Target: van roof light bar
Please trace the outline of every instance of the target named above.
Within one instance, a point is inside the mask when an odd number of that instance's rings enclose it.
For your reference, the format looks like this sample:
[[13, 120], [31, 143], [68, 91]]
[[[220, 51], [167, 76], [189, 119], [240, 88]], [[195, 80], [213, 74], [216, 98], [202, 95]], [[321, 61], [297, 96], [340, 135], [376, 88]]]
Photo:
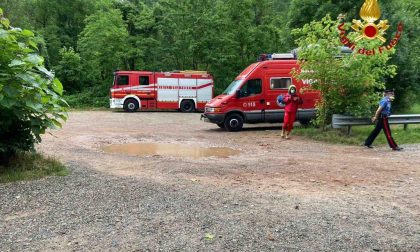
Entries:
[[276, 53], [271, 55], [273, 60], [278, 59], [294, 59], [294, 55], [291, 53]]
[[184, 71], [180, 71], [180, 73], [189, 74], [207, 74], [207, 71], [191, 70], [186, 70]]
[[261, 54], [259, 58], [258, 57], [258, 61], [276, 60], [297, 59], [293, 53], [274, 53], [272, 54]]

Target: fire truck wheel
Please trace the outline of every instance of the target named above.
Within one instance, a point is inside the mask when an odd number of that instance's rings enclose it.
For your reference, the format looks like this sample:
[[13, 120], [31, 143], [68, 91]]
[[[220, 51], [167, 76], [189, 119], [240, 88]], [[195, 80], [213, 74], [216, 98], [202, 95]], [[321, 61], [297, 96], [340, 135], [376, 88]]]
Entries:
[[126, 112], [134, 112], [138, 110], [139, 109], [139, 105], [138, 101], [137, 101], [134, 99], [128, 99], [124, 102], [124, 106], [123, 107]]
[[225, 127], [224, 123], [219, 123], [221, 124], [217, 124], [217, 126], [223, 129], [225, 129]]
[[180, 108], [182, 112], [188, 112], [186, 113], [193, 112], [195, 110], [195, 106], [193, 101], [191, 100], [183, 100], [181, 103], [181, 104]]
[[226, 117], [224, 123], [225, 128], [229, 131], [234, 132], [240, 131], [242, 129], [243, 125], [243, 119], [241, 115], [234, 113], [236, 114], [231, 114]]

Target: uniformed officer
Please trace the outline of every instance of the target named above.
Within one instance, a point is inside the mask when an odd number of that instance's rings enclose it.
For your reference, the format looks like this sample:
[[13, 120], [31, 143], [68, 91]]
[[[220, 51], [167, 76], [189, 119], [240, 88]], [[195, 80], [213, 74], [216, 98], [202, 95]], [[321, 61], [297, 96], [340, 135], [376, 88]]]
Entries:
[[374, 129], [366, 140], [364, 146], [369, 148], [373, 148], [372, 144], [382, 129], [383, 129], [387, 140], [390, 147], [395, 151], [399, 151], [403, 149], [398, 146], [394, 140], [391, 134], [391, 130], [389, 125], [388, 118], [391, 114], [391, 102], [395, 99], [394, 90], [384, 90], [384, 97], [380, 100], [379, 106], [376, 112], [374, 117], [371, 119], [374, 124], [376, 121], [376, 125]]

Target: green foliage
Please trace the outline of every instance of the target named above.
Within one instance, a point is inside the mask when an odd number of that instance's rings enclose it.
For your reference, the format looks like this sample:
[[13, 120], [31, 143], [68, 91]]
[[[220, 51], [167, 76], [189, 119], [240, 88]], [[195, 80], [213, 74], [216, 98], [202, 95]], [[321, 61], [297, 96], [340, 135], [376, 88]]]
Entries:
[[328, 14], [333, 17], [336, 17], [340, 14], [345, 14], [354, 18], [358, 17], [360, 8], [364, 1], [356, 0], [337, 0], [333, 1], [317, 0], [291, 0], [288, 10], [287, 16], [288, 18], [287, 26], [291, 29], [302, 27], [306, 24], [314, 20], [320, 20]]
[[407, 108], [420, 98], [420, 76], [419, 72], [420, 60], [420, 36], [417, 35], [420, 33], [420, 1], [388, 1], [383, 4], [386, 9], [391, 10], [389, 14], [383, 18], [388, 18], [392, 25], [389, 33], [389, 37], [394, 35], [396, 26], [401, 21], [404, 25], [404, 30], [403, 35], [396, 48], [396, 54], [391, 58], [391, 63], [399, 66], [397, 75], [392, 79], [387, 79], [388, 87], [395, 89], [397, 97], [396, 102], [402, 109]]
[[7, 161], [13, 153], [22, 150], [31, 150], [36, 142], [41, 142], [40, 136], [45, 133], [46, 128], [61, 127], [61, 122], [67, 118], [65, 111], [66, 103], [61, 97], [63, 90], [62, 84], [58, 79], [54, 78], [54, 74], [46, 69], [43, 64], [45, 60], [37, 54], [37, 45], [35, 41], [33, 32], [11, 27], [8, 19], [4, 18], [0, 9], [0, 59], [0, 163]]
[[[327, 14], [334, 18], [341, 14], [347, 15], [347, 20], [359, 19], [359, 10], [364, 1], [358, 0], [338, 0], [332, 1], [312, 0], [170, 0], [20, 0], [0, 0], [0, 6], [4, 7], [5, 13], [17, 26], [36, 31], [37, 43], [47, 66], [56, 70], [63, 82], [64, 88], [70, 94], [87, 91], [92, 87], [109, 89], [105, 79], [111, 76], [114, 69], [162, 71], [194, 69], [209, 71], [214, 75], [216, 94], [220, 93], [242, 69], [254, 61], [260, 53], [285, 52], [297, 47], [291, 35], [291, 31], [315, 20], [319, 20]], [[415, 98], [413, 94], [420, 92], [420, 85], [418, 67], [419, 63], [420, 38], [419, 1], [391, 0], [380, 2], [382, 13], [381, 19], [388, 19], [391, 26], [386, 35], [388, 41], [394, 35], [396, 26], [401, 19], [405, 25], [405, 32], [390, 62], [398, 66], [399, 71], [395, 78], [385, 78], [386, 87], [397, 88], [397, 104], [403, 105], [411, 103]], [[83, 71], [76, 80], [74, 73], [78, 70], [76, 55], [79, 54]], [[68, 48], [74, 48], [74, 56], [70, 53]], [[63, 73], [68, 63], [67, 70], [73, 73]], [[65, 47], [65, 55], [60, 50]]]
[[[410, 108], [403, 111], [402, 112], [402, 113], [413, 114], [420, 114], [420, 103], [416, 102], [418, 103], [412, 105], [411, 107], [410, 105]], [[416, 101], [418, 101], [417, 99]]]
[[[160, 70], [187, 69], [194, 69], [210, 71], [215, 76], [216, 84], [216, 93], [223, 90], [239, 72], [251, 63], [255, 61], [258, 55], [265, 52], [280, 51], [284, 50], [280, 37], [280, 26], [276, 13], [274, 2], [269, 0], [256, 1], [252, 0], [236, 1], [232, 0], [222, 1], [211, 1], [207, 0], [191, 1], [161, 0], [154, 7], [154, 14], [157, 32], [153, 37], [158, 41], [156, 53], [150, 52], [158, 57], [158, 64], [154, 64], [151, 69]], [[145, 61], [147, 67], [148, 62]]]
[[77, 44], [78, 36], [85, 26], [84, 21], [86, 17], [94, 12], [95, 4], [96, 0], [93, 1], [79, 0], [0, 0], [0, 7], [4, 6], [5, 16], [11, 19], [16, 26], [37, 31], [38, 36], [42, 37], [46, 41], [47, 49], [44, 53], [47, 67], [55, 67], [60, 59], [59, 52], [62, 47], [71, 47], [76, 48]]
[[83, 61], [84, 75], [87, 80], [94, 83], [99, 83], [109, 77], [116, 70], [120, 67], [126, 66], [127, 50], [129, 46], [127, 42], [128, 37], [128, 33], [126, 29], [126, 25], [123, 21], [121, 12], [119, 10], [111, 9], [105, 11], [101, 10], [90, 16], [86, 20], [86, 26], [80, 35], [78, 46]]
[[[360, 146], [370, 134], [374, 126], [357, 126], [352, 128], [352, 132], [350, 136], [347, 135], [347, 129], [339, 130], [332, 129], [328, 129], [324, 131], [320, 131], [319, 129], [311, 127], [307, 128], [298, 128], [294, 129], [293, 134], [306, 137], [317, 141], [338, 144], [351, 145]], [[407, 130], [404, 130], [402, 125], [393, 125], [391, 126], [393, 137], [399, 145], [410, 144], [416, 144], [420, 143], [420, 125], [409, 125]], [[375, 144], [379, 146], [388, 146], [387, 141], [385, 136], [382, 132], [375, 141]]]
[[[78, 93], [73, 94], [65, 95], [65, 99], [72, 108], [90, 108], [94, 107], [96, 108], [100, 107], [104, 108], [105, 107], [109, 107], [109, 85], [107, 86], [94, 86], [89, 89], [82, 89], [82, 91]], [[111, 83], [111, 81], [108, 82]]]
[[48, 157], [43, 157], [42, 155], [35, 153], [19, 153], [11, 159], [8, 168], [0, 166], [0, 183], [8, 183], [12, 182], [37, 179], [48, 176], [66, 176], [70, 173], [65, 166], [58, 161], [52, 158]]
[[73, 48], [69, 48], [63, 47], [60, 51], [61, 58], [57, 67], [55, 68], [57, 76], [62, 82], [66, 84], [65, 89], [67, 91], [70, 93], [73, 93], [80, 90], [82, 86], [83, 82], [82, 70], [83, 70], [82, 62], [81, 58], [79, 54], [75, 52]]
[[[395, 67], [387, 64], [392, 51], [385, 53], [368, 56], [356, 53], [345, 55], [341, 58], [337, 58], [341, 51], [341, 43], [337, 37], [339, 22], [332, 20], [328, 14], [320, 21], [314, 21], [300, 29], [296, 29], [292, 32], [298, 36], [297, 43], [299, 46], [299, 56], [301, 72], [295, 72], [295, 76], [299, 79], [304, 80], [313, 80], [312, 86], [321, 92], [321, 98], [317, 105], [319, 112], [319, 123], [324, 127], [329, 124], [332, 114], [350, 114], [356, 116], [367, 116], [372, 112], [372, 108], [375, 107], [379, 99], [377, 90], [382, 90], [385, 86], [384, 77], [394, 75], [396, 70]], [[373, 42], [364, 42], [360, 41], [355, 50], [357, 51], [361, 48], [377, 48], [380, 44]], [[357, 34], [353, 33], [347, 35], [354, 39]]]
[[[420, 7], [420, 1], [393, 0], [387, 1], [379, 1], [382, 14], [381, 19], [387, 19], [391, 26], [385, 35], [388, 44], [395, 34], [398, 23], [402, 21], [404, 25], [404, 32], [402, 37], [390, 62], [398, 67], [398, 72], [396, 76], [392, 78], [389, 77], [385, 79], [387, 88], [395, 88], [397, 96], [395, 103], [397, 109], [402, 110], [408, 107], [417, 99], [420, 92], [420, 85], [419, 70], [420, 38], [418, 35], [420, 27], [420, 17], [419, 13]], [[287, 31], [291, 30], [295, 28], [299, 28], [313, 20], [320, 19], [329, 13], [332, 17], [336, 17], [340, 14], [345, 14], [348, 20], [356, 19], [360, 19], [359, 14], [363, 1], [357, 0], [338, 0], [333, 3], [331, 1], [313, 0], [292, 0], [288, 13]], [[287, 41], [289, 45], [293, 44], [291, 39]]]

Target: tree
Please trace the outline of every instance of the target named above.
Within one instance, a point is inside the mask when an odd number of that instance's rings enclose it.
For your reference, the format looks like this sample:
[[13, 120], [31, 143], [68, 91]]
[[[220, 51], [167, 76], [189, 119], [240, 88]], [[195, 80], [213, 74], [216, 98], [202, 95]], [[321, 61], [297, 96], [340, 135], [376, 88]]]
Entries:
[[90, 16], [86, 20], [86, 26], [80, 35], [80, 38], [78, 42], [78, 48], [83, 59], [83, 63], [85, 71], [85, 78], [93, 83], [101, 83], [112, 75], [113, 72], [119, 68], [127, 68], [127, 49], [129, 48], [128, 39], [128, 33], [125, 24], [122, 19], [122, 15], [120, 11], [115, 9], [110, 9], [106, 10], [101, 10]]
[[420, 1], [397, 1], [392, 1], [386, 2], [382, 5], [388, 10], [393, 10], [389, 14], [383, 17], [388, 19], [392, 25], [388, 33], [390, 37], [394, 36], [397, 25], [401, 21], [404, 25], [404, 30], [403, 35], [396, 48], [396, 52], [391, 59], [391, 63], [397, 65], [399, 68], [398, 74], [393, 79], [387, 78], [388, 88], [394, 88], [397, 94], [396, 105], [401, 108], [408, 107], [420, 98], [420, 76], [419, 72], [420, 60], [420, 36], [417, 35], [420, 33]]
[[[374, 55], [368, 56], [356, 53], [360, 48], [371, 49], [380, 46], [376, 41], [367, 42], [359, 42], [354, 53], [347, 55], [340, 55], [343, 57], [337, 58], [341, 53], [341, 48], [342, 44], [338, 38], [338, 31], [339, 21], [333, 21], [328, 14], [320, 21], [314, 21], [300, 29], [296, 29], [292, 32], [298, 36], [297, 42], [298, 46], [298, 57], [301, 70], [295, 70], [295, 76], [301, 80], [311, 80], [313, 88], [321, 91], [321, 98], [317, 104], [318, 112], [318, 121], [324, 130], [327, 124], [329, 124], [332, 114], [337, 113], [351, 114], [357, 116], [364, 116], [369, 115], [372, 111], [372, 107], [376, 106], [378, 99], [378, 90], [382, 90], [385, 86], [384, 77], [396, 75], [396, 67], [387, 64], [393, 51], [380, 53]], [[351, 32], [348, 36], [354, 39], [358, 35]], [[346, 24], [348, 28], [351, 24]]]
[[7, 16], [11, 23], [15, 24], [19, 27], [24, 27], [29, 29], [30, 23], [31, 23], [29, 17], [31, 15], [26, 15], [26, 7], [28, 4], [28, 0], [22, 0], [18, 1], [14, 0], [0, 0], [0, 6], [3, 10], [4, 16]]
[[67, 48], [65, 47], [60, 50], [60, 58], [59, 65], [55, 68], [57, 75], [64, 84], [64, 89], [70, 93], [73, 93], [81, 90], [82, 85], [83, 81], [82, 72], [83, 69], [82, 62], [80, 55], [76, 52], [75, 52], [73, 48]]
[[[20, 27], [33, 30], [38, 38], [39, 52], [45, 59], [46, 66], [56, 70], [61, 78], [64, 62], [62, 48], [74, 48], [74, 53], [79, 55], [84, 71], [79, 80], [70, 80], [64, 75], [62, 79], [65, 89], [71, 92], [78, 92], [77, 86], [89, 86], [101, 91], [99, 99], [104, 99], [108, 90], [102, 84], [110, 80], [112, 71], [118, 68], [130, 70], [170, 71], [177, 69], [191, 69], [206, 70], [212, 73], [215, 78], [216, 94], [220, 93], [241, 70], [254, 61], [261, 53], [287, 52], [297, 47], [290, 32], [294, 29], [302, 27], [313, 20], [319, 20], [327, 14], [334, 18], [341, 14], [346, 14], [349, 20], [358, 17], [363, 0], [336, 0], [332, 1], [314, 0], [199, 0], [71, 0], [0, 0], [0, 6], [4, 7], [8, 16]], [[405, 31], [395, 53], [392, 57], [392, 63], [401, 68], [395, 79], [387, 78], [387, 86], [396, 88], [398, 97], [405, 101], [414, 101], [413, 94], [419, 91], [418, 59], [420, 38], [417, 34], [420, 26], [419, 11], [419, 0], [413, 1], [390, 0], [379, 1], [382, 12], [382, 19], [388, 19], [391, 26], [386, 35], [388, 42], [395, 33], [395, 28], [400, 20], [405, 24]], [[80, 89], [87, 94], [86, 89]], [[397, 98], [397, 104], [402, 100]]]
[[55, 78], [53, 73], [47, 70], [43, 65], [44, 59], [37, 54], [37, 47], [35, 41], [33, 32], [11, 27], [8, 19], [4, 18], [2, 10], [0, 9], [0, 53], [0, 164], [7, 164], [8, 160], [18, 151], [27, 151], [33, 149], [34, 144], [41, 141], [41, 135], [44, 134], [47, 128], [61, 127], [61, 121], [66, 120], [66, 103], [61, 97], [63, 89], [59, 80]]
[[[387, 19], [391, 25], [385, 36], [388, 42], [392, 39], [395, 34], [398, 23], [402, 21], [404, 25], [404, 33], [396, 49], [396, 53], [392, 55], [391, 63], [399, 67], [399, 73], [393, 78], [386, 78], [386, 84], [388, 88], [394, 88], [397, 94], [397, 98], [394, 105], [400, 109], [411, 105], [420, 91], [420, 82], [418, 66], [419, 65], [420, 39], [418, 35], [420, 27], [420, 17], [419, 13], [420, 5], [420, 1], [393, 0], [387, 1], [379, 1], [382, 14], [381, 19]], [[363, 2], [359, 0], [342, 0], [332, 1], [310, 0], [291, 0], [288, 10], [288, 18], [287, 27], [289, 28], [284, 31], [287, 35], [289, 30], [301, 27], [312, 20], [318, 20], [328, 14], [335, 18], [340, 14], [346, 14], [350, 19], [359, 17], [359, 12]], [[286, 35], [286, 44], [291, 48], [295, 46], [293, 40]]]
[[128, 70], [134, 70], [145, 69], [154, 70], [159, 68], [161, 63], [160, 47], [160, 42], [157, 38], [157, 33], [158, 31], [156, 23], [156, 19], [153, 12], [153, 8], [138, 0], [132, 0], [128, 1], [115, 2], [113, 6], [121, 11], [123, 20], [127, 25], [127, 31], [129, 36], [128, 40], [129, 46], [127, 50]]

